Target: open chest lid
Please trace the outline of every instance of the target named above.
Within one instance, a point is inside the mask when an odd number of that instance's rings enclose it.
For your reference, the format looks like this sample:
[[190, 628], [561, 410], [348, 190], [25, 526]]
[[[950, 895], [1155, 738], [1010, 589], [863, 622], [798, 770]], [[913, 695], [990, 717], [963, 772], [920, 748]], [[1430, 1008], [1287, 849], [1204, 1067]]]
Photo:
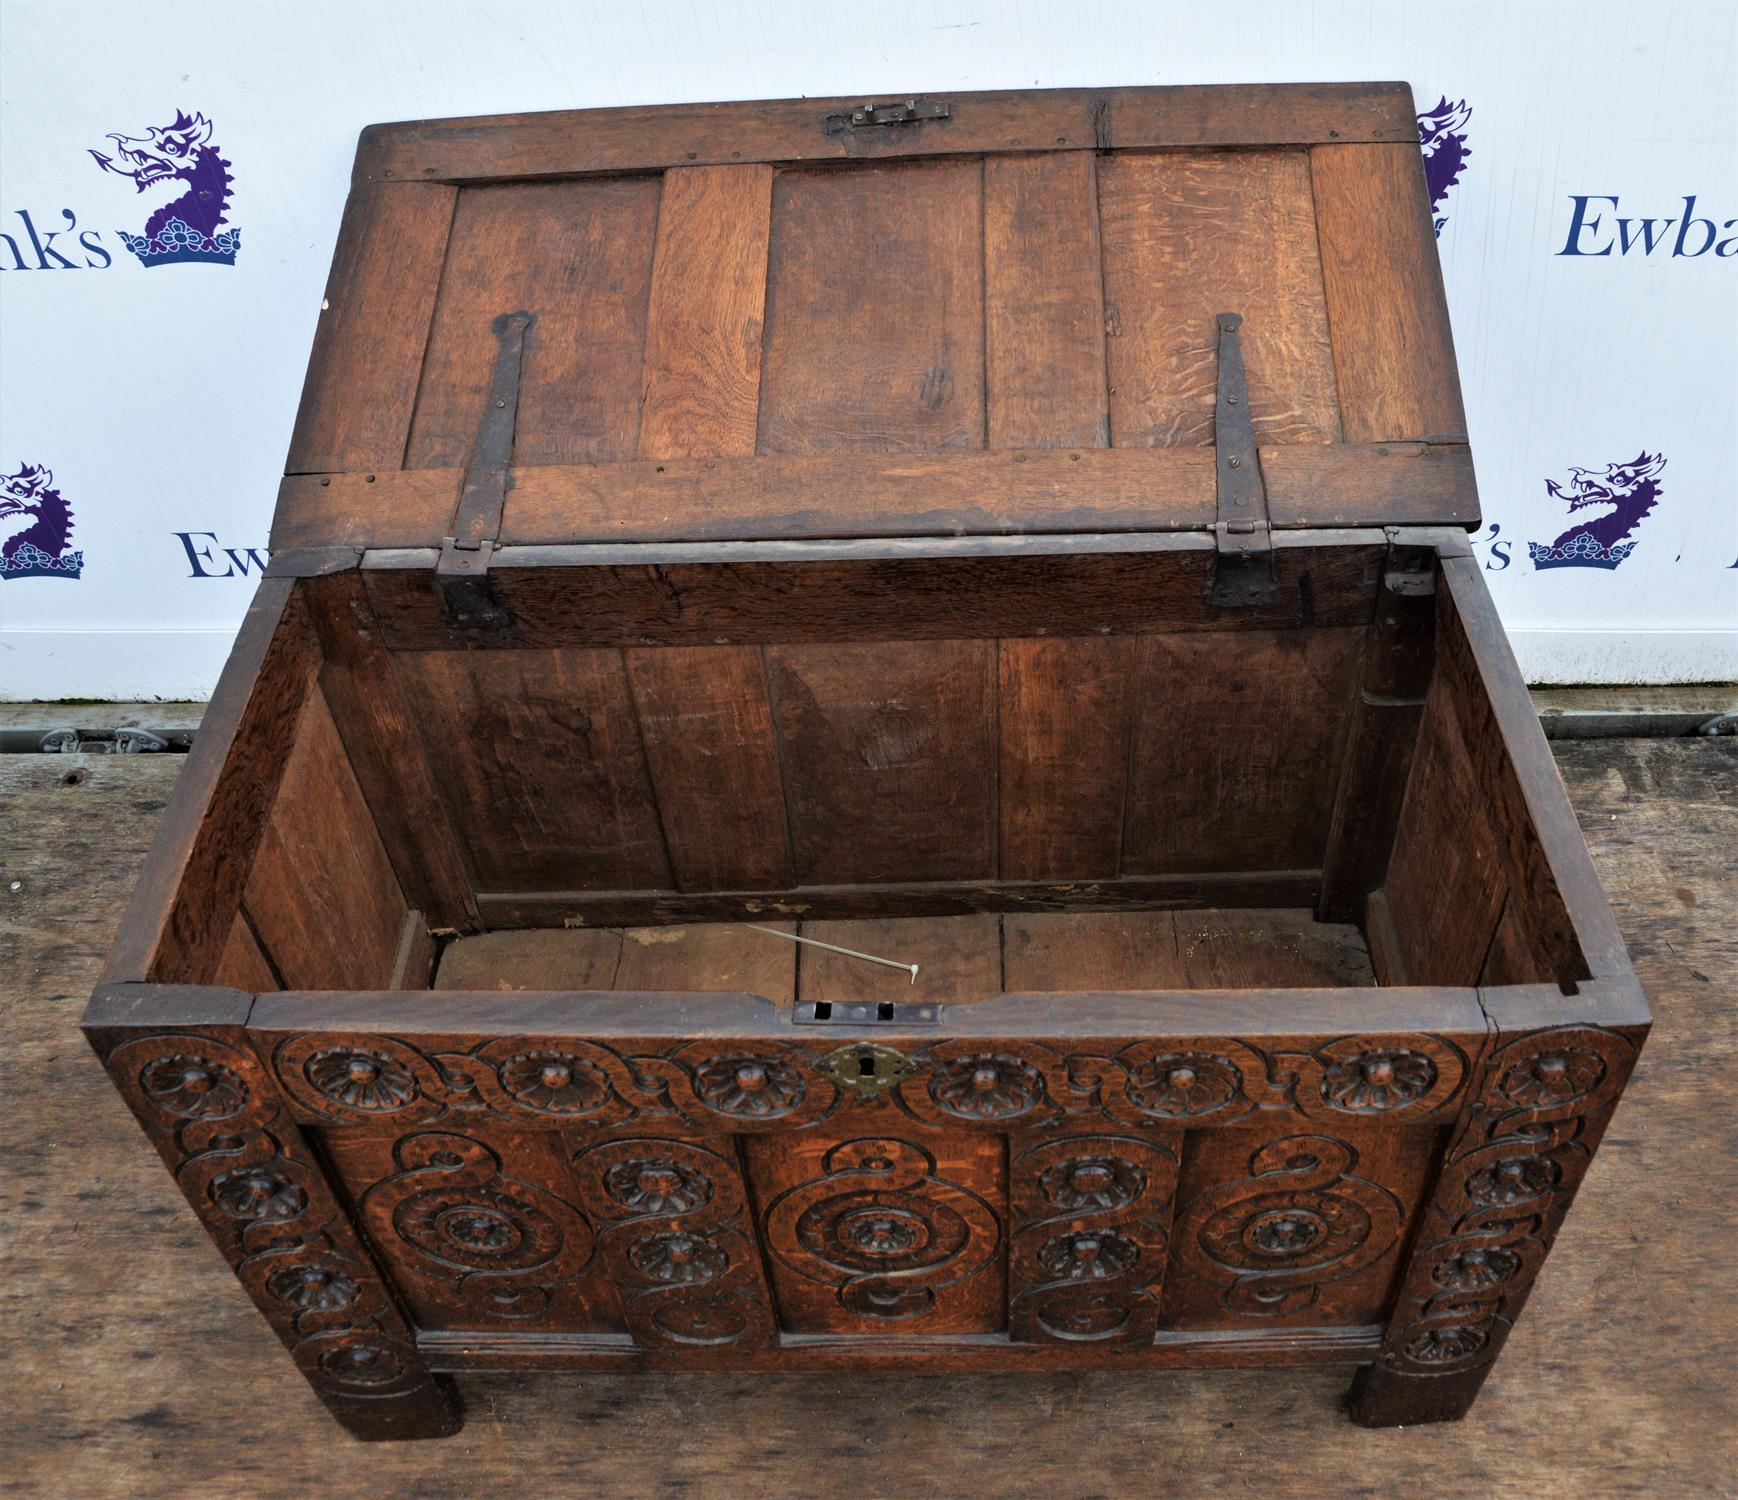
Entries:
[[1259, 560], [1274, 530], [1478, 523], [1478, 504], [1409, 86], [1383, 83], [939, 94], [878, 102], [817, 100], [597, 110], [372, 126], [364, 132], [274, 523], [273, 550], [443, 548], [443, 562], [524, 545], [1213, 531], [1222, 557]]

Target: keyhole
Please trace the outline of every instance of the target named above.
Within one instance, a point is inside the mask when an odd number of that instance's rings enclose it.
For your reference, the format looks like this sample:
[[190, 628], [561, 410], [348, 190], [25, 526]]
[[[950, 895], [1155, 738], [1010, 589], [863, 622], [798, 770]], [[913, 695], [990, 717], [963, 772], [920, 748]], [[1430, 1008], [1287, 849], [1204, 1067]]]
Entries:
[[871, 1055], [860, 1055], [858, 1059], [859, 1075], [865, 1077], [876, 1077], [876, 1059]]

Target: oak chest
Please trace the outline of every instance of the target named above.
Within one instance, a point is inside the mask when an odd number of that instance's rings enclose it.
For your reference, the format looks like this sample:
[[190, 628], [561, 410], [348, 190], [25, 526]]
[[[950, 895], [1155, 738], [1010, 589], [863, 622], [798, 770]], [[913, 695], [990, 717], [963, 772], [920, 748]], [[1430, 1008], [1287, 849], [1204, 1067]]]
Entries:
[[460, 1424], [452, 1373], [491, 1369], [972, 1370], [1329, 1363], [1357, 1366], [1352, 1415], [1374, 1425], [1463, 1415], [1520, 1310], [1633, 1064], [1648, 1015], [1467, 542], [1479, 512], [1408, 87], [1381, 84], [1045, 92], [633, 109], [375, 126], [364, 133], [274, 524], [273, 554], [85, 1023], [93, 1045], [239, 1278], [333, 1414], [360, 1438], [436, 1436]]

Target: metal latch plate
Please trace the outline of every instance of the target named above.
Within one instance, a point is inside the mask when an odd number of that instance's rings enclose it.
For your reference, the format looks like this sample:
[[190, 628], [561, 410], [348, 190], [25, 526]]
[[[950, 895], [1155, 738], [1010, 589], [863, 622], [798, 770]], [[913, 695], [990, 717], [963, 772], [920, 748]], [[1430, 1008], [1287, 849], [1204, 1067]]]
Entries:
[[870, 1043], [854, 1043], [835, 1049], [816, 1061], [815, 1068], [846, 1091], [869, 1097], [878, 1095], [894, 1087], [915, 1070], [915, 1064], [903, 1054], [893, 1049]]
[[881, 104], [869, 103], [852, 111], [848, 118], [852, 127], [889, 126], [910, 124], [925, 120], [946, 119], [950, 117], [950, 105], [941, 101], [909, 99], [902, 102]]
[[940, 1023], [942, 1007], [936, 1003], [804, 1001], [794, 1005], [793, 1020], [799, 1024], [840, 1025], [936, 1025]]

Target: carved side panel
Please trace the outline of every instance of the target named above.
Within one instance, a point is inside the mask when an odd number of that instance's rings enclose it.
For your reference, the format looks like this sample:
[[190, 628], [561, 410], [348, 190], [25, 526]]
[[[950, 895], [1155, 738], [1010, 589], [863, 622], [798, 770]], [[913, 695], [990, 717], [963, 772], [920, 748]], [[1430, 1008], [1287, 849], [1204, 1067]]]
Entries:
[[1446, 1377], [1479, 1377], [1494, 1360], [1523, 1304], [1593, 1155], [1634, 1064], [1638, 1046], [1625, 1035], [1598, 1027], [1568, 1026], [1525, 1034], [1498, 1047], [1488, 1060], [1484, 1088], [1446, 1162], [1425, 1218], [1382, 1349], [1376, 1372], [1448, 1384]]
[[1036, 1141], [1016, 1140], [1010, 1170], [1010, 1198], [1013, 1227], [1010, 1248], [1010, 1335], [1024, 1342], [1096, 1342], [1134, 1345], [1151, 1343], [1158, 1326], [1181, 1132], [1147, 1137], [1080, 1134]]
[[573, 1167], [581, 1200], [598, 1230], [599, 1251], [622, 1304], [627, 1326], [641, 1346], [755, 1349], [772, 1344], [777, 1332], [733, 1143], [724, 1139], [700, 1141], [660, 1137], [618, 1139], [596, 1145], [574, 1136]]
[[428, 1437], [457, 1430], [461, 1413], [450, 1382], [429, 1372], [383, 1277], [358, 1239], [307, 1142], [283, 1109], [271, 1081], [234, 1027], [224, 1035], [180, 1031], [128, 1037], [121, 1030], [92, 1033], [109, 1071], [207, 1229], [323, 1401], [356, 1436], [366, 1438]]
[[911, 1131], [900, 1135], [748, 1142], [749, 1159], [784, 1328], [800, 1333], [984, 1332], [1001, 1328], [1006, 1320], [1002, 1263], [1002, 1143], [996, 1138], [943, 1136]]

